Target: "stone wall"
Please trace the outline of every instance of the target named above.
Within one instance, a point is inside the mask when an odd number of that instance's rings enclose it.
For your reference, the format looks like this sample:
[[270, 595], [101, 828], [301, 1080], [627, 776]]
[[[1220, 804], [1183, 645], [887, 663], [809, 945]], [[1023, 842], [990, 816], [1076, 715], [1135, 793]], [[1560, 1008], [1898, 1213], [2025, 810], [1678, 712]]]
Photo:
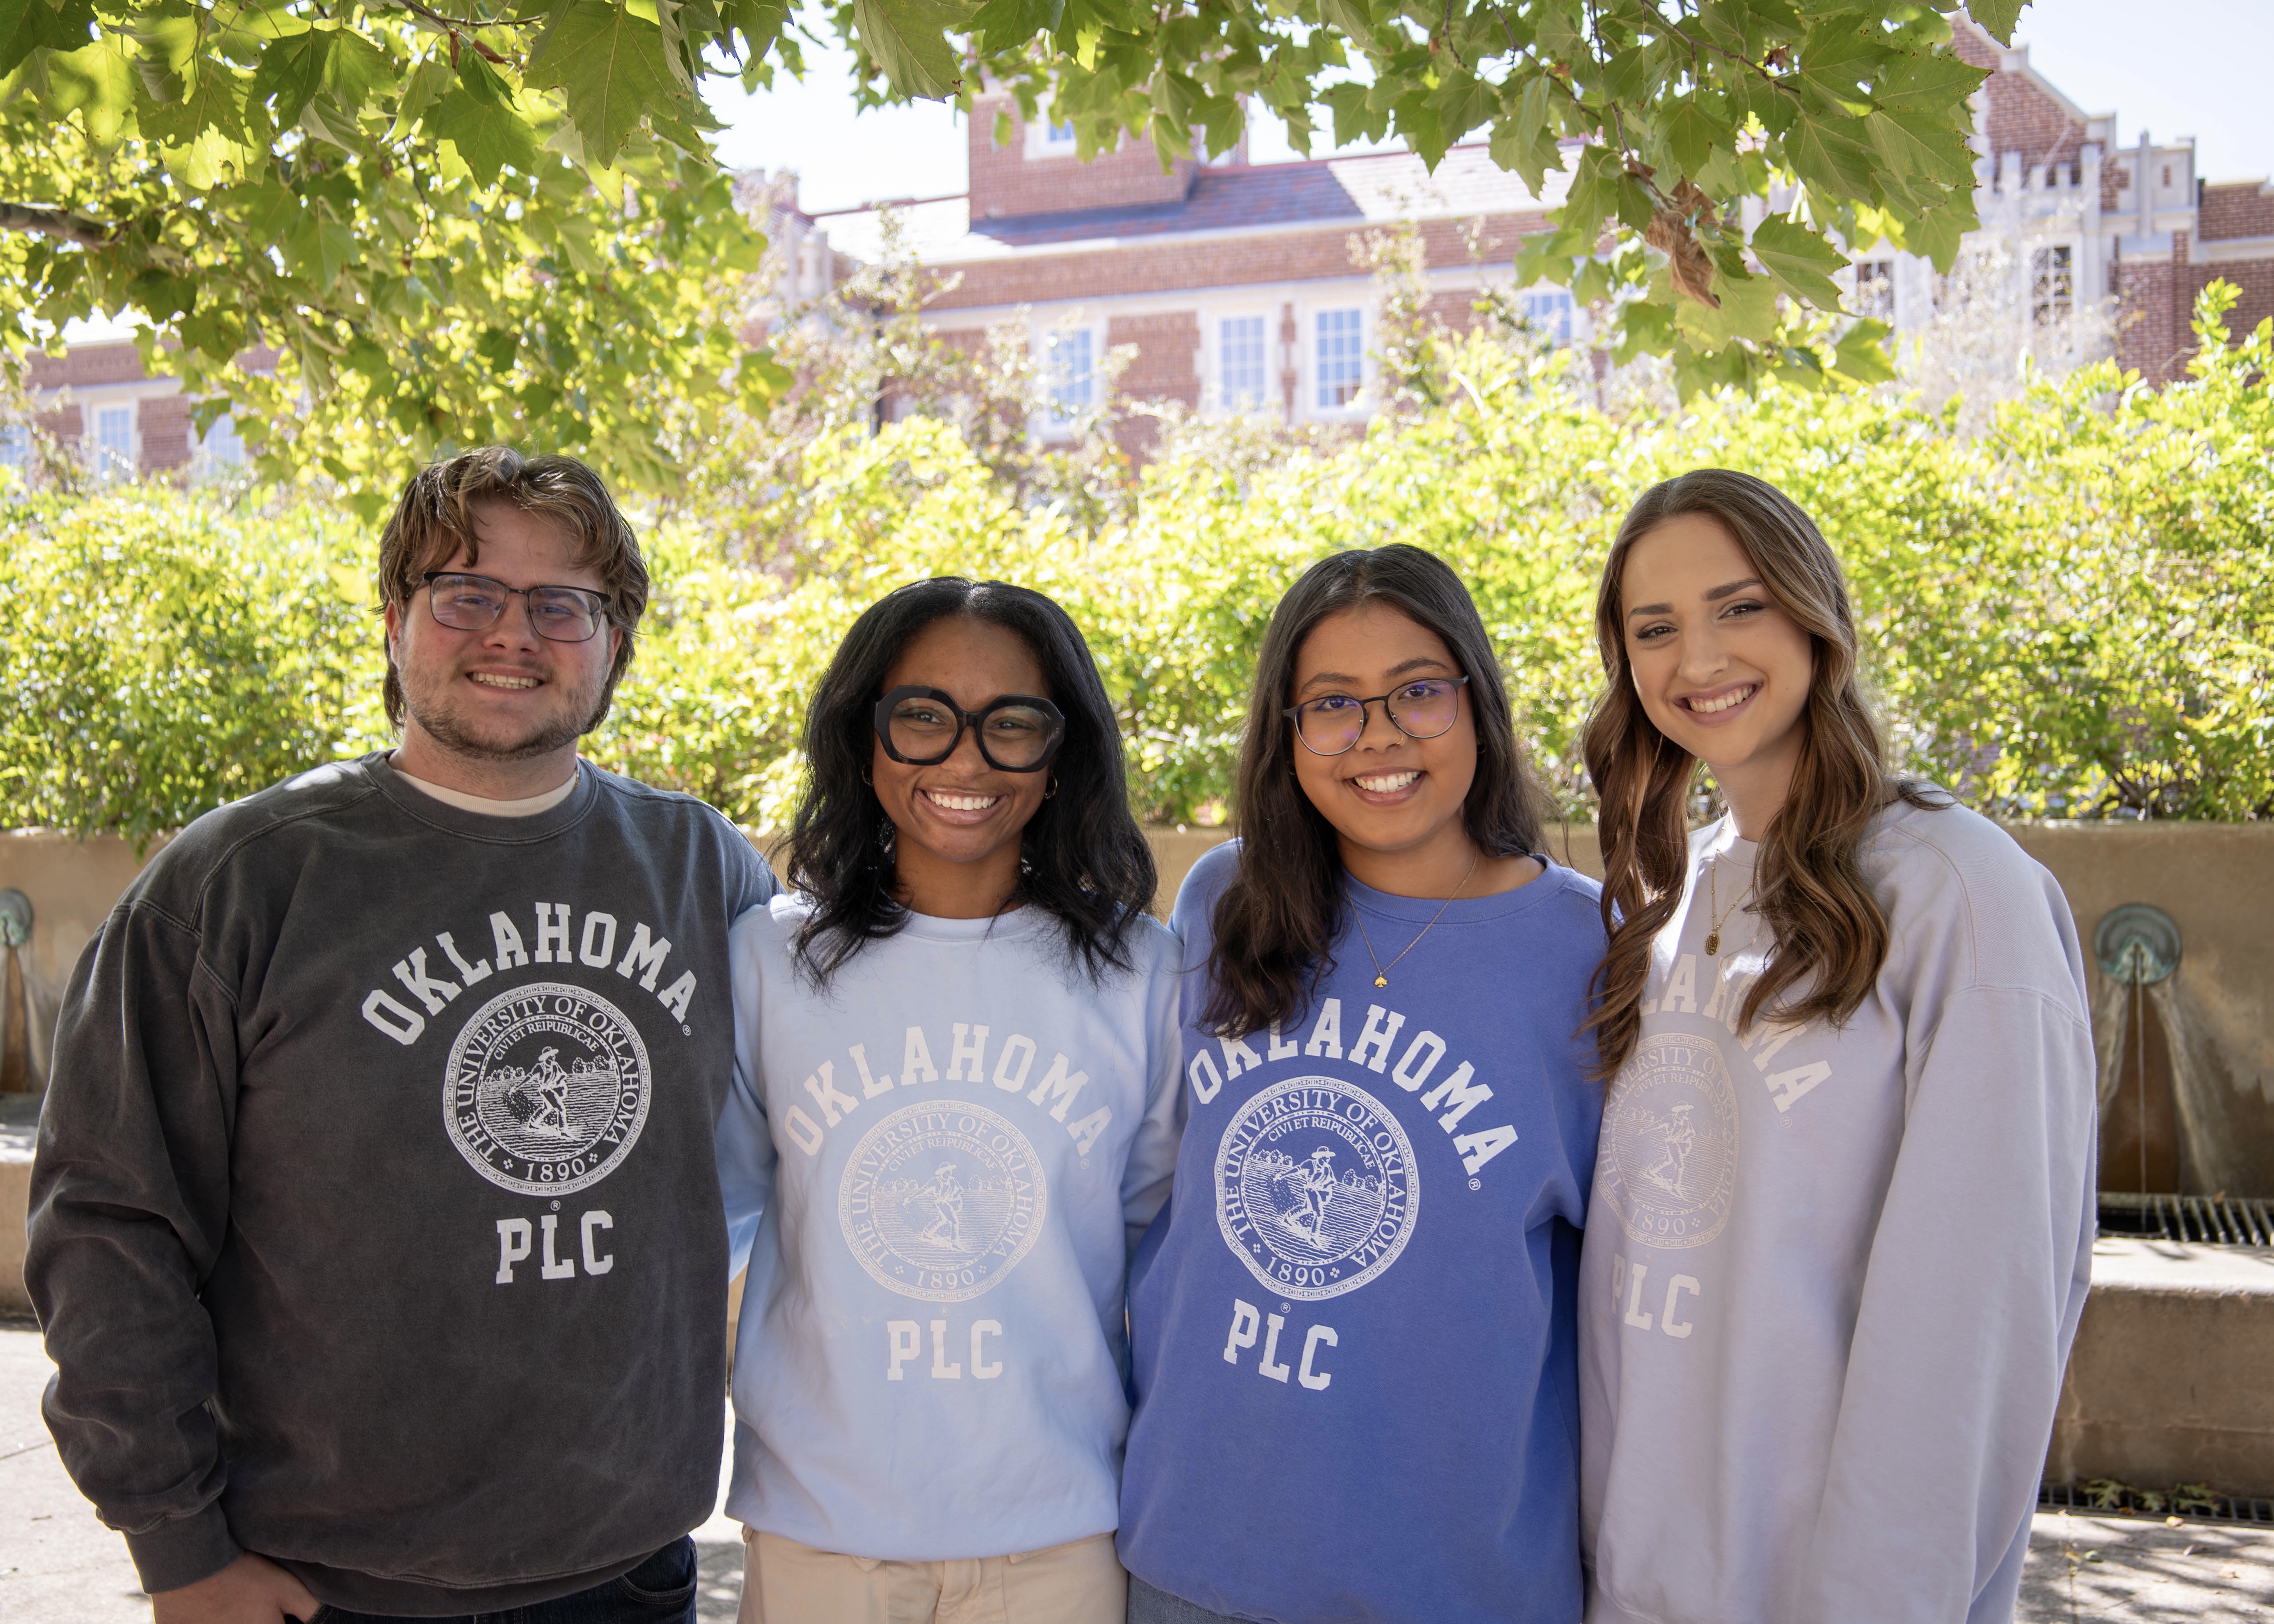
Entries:
[[[2026, 824], [2012, 830], [2019, 842], [2056, 875], [2074, 912], [2090, 955], [2092, 929], [2111, 908], [2126, 902], [2151, 902], [2173, 916], [2184, 941], [2178, 985], [2225, 1070], [2225, 1082], [2263, 1132], [2250, 1154], [2266, 1176], [2258, 1189], [2230, 1192], [2274, 1195], [2274, 956], [2267, 953], [2267, 920], [2274, 915], [2274, 824]], [[23, 890], [34, 901], [34, 938], [22, 960], [30, 1018], [32, 1075], [36, 1086], [47, 1079], [56, 1011], [74, 962], [141, 862], [128, 843], [113, 838], [80, 842], [45, 831], [0, 834], [0, 886]], [[19, 1304], [23, 1163], [0, 1161], [0, 1308]], [[1191, 864], [1225, 837], [1220, 830], [1163, 830], [1150, 833], [1162, 872], [1158, 908], [1163, 914]], [[1549, 854], [1588, 874], [1600, 873], [1593, 827], [1571, 824], [1548, 830]]]

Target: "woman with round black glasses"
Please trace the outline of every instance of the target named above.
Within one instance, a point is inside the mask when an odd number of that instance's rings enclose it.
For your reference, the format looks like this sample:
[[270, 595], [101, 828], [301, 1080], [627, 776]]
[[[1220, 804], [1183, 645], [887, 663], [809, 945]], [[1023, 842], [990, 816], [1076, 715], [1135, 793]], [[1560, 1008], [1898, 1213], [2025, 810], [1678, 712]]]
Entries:
[[1173, 1194], [1133, 1267], [1131, 1314], [1137, 1404], [1125, 1475], [1120, 1553], [1131, 1574], [1131, 1624], [1220, 1621], [1577, 1624], [1583, 1605], [1578, 1533], [1575, 1297], [1582, 1222], [1601, 1111], [1584, 1026], [1604, 934], [1593, 883], [1542, 857], [1540, 800], [1524, 763], [1490, 640], [1459, 578], [1428, 552], [1397, 545], [1321, 560], [1280, 600], [1264, 635], [1232, 808], [1240, 838], [1203, 858], [1183, 885], [1171, 923], [1184, 941], [1182, 1144]]
[[811, 778], [786, 854], [793, 893], [744, 916], [732, 933], [737, 1070], [718, 1138], [731, 1245], [749, 1265], [734, 1357], [735, 1456], [727, 1510], [746, 1524], [745, 1621], [1051, 1619], [1071, 1624], [1121, 1624], [1126, 1581], [1112, 1548], [1126, 1409], [1124, 1287], [1128, 1247], [1163, 1204], [1175, 1157], [1175, 942], [1147, 916], [1156, 868], [1129, 808], [1116, 718], [1080, 630], [1050, 598], [1020, 587], [945, 577], [905, 587], [868, 609], [846, 637], [812, 699], [803, 740]]

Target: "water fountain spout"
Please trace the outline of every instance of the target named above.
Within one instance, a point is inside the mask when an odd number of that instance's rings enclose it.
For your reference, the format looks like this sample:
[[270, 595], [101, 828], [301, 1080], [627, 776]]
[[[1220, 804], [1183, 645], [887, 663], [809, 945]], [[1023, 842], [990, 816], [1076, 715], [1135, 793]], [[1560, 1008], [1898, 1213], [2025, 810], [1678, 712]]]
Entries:
[[2178, 927], [2167, 914], [2151, 905], [2134, 903], [2120, 906], [2104, 916], [2094, 934], [2095, 956], [2103, 973], [2112, 981], [2132, 986], [2151, 985], [2165, 981], [2177, 970], [2183, 948]]

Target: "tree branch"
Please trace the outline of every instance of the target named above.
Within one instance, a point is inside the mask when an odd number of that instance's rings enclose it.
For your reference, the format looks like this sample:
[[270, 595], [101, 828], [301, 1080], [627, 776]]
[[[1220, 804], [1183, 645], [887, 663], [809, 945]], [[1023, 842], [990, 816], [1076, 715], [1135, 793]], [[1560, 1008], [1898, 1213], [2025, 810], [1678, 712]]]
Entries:
[[450, 37], [454, 66], [458, 42], [461, 37], [486, 59], [498, 65], [508, 65], [508, 59], [478, 40], [474, 32], [482, 28], [510, 26], [512, 19], [455, 19], [442, 15], [413, 0], [391, 1]]
[[54, 206], [0, 202], [0, 229], [39, 233], [87, 247], [100, 247], [111, 241], [117, 229]]

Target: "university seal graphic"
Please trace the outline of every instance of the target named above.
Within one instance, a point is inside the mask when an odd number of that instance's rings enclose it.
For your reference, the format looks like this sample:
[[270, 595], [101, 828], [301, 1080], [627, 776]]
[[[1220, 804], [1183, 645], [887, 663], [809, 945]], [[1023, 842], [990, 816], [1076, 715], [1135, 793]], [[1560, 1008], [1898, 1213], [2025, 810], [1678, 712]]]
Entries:
[[1739, 1139], [1736, 1094], [1718, 1046], [1706, 1038], [1666, 1033], [1642, 1041], [1612, 1089], [1606, 1109], [1600, 1148], [1602, 1187], [1630, 1238], [1654, 1248], [1685, 1249], [1705, 1244], [1718, 1237], [1727, 1222], [1736, 1186]]
[[523, 1195], [557, 1195], [585, 1189], [614, 1171], [640, 1136], [651, 1101], [652, 1072], [638, 1029], [613, 1004], [581, 989], [561, 983], [537, 983], [501, 994], [483, 1005], [462, 1029], [448, 1055], [443, 1092], [444, 1119], [455, 1143], [471, 1166], [493, 1184]]
[[1214, 1166], [1219, 1228], [1227, 1244], [1262, 1284], [1277, 1296], [1316, 1302], [1358, 1289], [1385, 1271], [1404, 1250], [1416, 1222], [1419, 1193], [1412, 1147], [1403, 1125], [1367, 1091], [1337, 1079], [1315, 1076], [1284, 1080], [1248, 1100], [1227, 1126]]
[[1016, 1125], [995, 1112], [964, 1101], [935, 1101], [904, 1107], [875, 1124], [855, 1146], [840, 1179], [839, 1216], [846, 1241], [872, 1279], [902, 1296], [940, 1304], [969, 1300], [989, 1290], [1017, 1266], [1035, 1244], [1047, 1210], [1047, 1181], [1030, 1142]]

